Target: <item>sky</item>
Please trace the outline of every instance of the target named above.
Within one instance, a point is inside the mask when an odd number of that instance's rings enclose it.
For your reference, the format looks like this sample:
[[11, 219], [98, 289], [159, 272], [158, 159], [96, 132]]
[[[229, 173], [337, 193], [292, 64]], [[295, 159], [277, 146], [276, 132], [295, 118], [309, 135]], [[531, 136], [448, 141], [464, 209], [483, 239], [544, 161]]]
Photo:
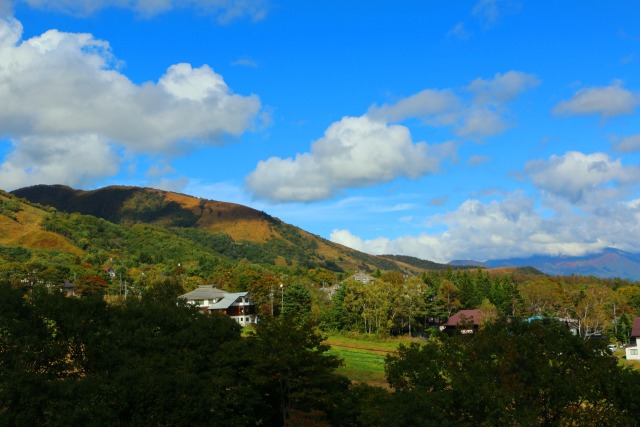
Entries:
[[322, 237], [368, 253], [408, 255], [442, 263], [460, 259], [486, 260], [539, 255], [585, 255], [610, 247], [637, 253], [640, 223], [640, 4], [635, 0], [603, 1], [456, 0], [354, 1], [244, 0], [0, 0], [0, 188], [8, 191], [36, 184], [63, 184], [85, 191], [113, 184], [151, 187], [253, 207]]

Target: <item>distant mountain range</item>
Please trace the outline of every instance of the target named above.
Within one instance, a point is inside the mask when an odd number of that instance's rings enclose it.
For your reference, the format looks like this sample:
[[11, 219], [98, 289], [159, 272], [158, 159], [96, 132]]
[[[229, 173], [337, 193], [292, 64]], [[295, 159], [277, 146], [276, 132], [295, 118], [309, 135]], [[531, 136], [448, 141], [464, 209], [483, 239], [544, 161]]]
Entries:
[[457, 260], [450, 262], [451, 266], [479, 266], [487, 268], [510, 267], [531, 267], [550, 275], [573, 275], [592, 276], [602, 278], [619, 278], [636, 281], [640, 281], [640, 254], [627, 252], [612, 248], [607, 248], [600, 252], [581, 256], [534, 256], [526, 258], [519, 258], [492, 260], [481, 262], [469, 260]]

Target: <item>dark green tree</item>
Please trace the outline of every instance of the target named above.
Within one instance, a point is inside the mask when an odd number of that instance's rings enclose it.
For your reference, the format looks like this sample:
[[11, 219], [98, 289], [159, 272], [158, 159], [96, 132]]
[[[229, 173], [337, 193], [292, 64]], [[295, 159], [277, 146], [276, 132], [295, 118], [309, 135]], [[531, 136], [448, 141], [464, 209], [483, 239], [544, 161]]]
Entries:
[[536, 425], [545, 426], [568, 425], [634, 425], [640, 398], [626, 391], [639, 389], [640, 372], [618, 366], [617, 361], [605, 351], [602, 343], [583, 340], [571, 334], [561, 323], [553, 321], [535, 321], [530, 323], [514, 321], [508, 324], [498, 322], [471, 336], [456, 336], [419, 345], [401, 346], [397, 354], [388, 356], [386, 366], [388, 380], [393, 390], [385, 418], [375, 425], [459, 425], [463, 426], [494, 425]]
[[[254, 334], [248, 337], [249, 352], [252, 356], [251, 382], [260, 394], [259, 400], [253, 404], [262, 404], [260, 412], [264, 415], [264, 425], [287, 425], [291, 419], [306, 419], [310, 418], [332, 420], [344, 410], [340, 396], [347, 392], [349, 380], [335, 373], [335, 369], [341, 365], [341, 360], [327, 353], [329, 346], [323, 343], [323, 337], [316, 332], [312, 323], [298, 319], [292, 316], [285, 315], [276, 317], [268, 317], [258, 323]], [[313, 417], [314, 412], [319, 416]]]

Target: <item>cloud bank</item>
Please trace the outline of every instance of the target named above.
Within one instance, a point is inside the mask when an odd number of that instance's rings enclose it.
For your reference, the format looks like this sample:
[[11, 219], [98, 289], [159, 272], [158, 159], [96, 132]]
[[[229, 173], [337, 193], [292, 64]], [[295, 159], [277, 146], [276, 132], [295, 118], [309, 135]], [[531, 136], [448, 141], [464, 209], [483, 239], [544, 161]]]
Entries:
[[329, 126], [324, 136], [313, 143], [309, 152], [286, 158], [273, 157], [258, 163], [256, 169], [245, 178], [246, 187], [258, 198], [279, 202], [306, 202], [323, 200], [339, 195], [344, 189], [375, 185], [401, 177], [416, 178], [437, 172], [441, 161], [446, 158], [455, 158], [456, 144], [451, 141], [435, 145], [428, 145], [424, 142], [413, 143], [409, 128], [397, 123], [416, 118], [431, 126], [452, 126], [458, 135], [482, 137], [503, 133], [509, 125], [503, 116], [507, 112], [506, 104], [526, 90], [539, 84], [539, 80], [535, 76], [515, 71], [511, 71], [504, 74], [497, 74], [490, 80], [476, 79], [469, 86], [458, 91], [451, 89], [438, 90], [428, 89], [399, 100], [392, 104], [372, 105], [364, 116], [356, 117], [345, 117]]
[[446, 230], [432, 234], [424, 233], [391, 239], [383, 237], [365, 240], [344, 229], [335, 229], [329, 238], [333, 241], [372, 254], [404, 254], [445, 263], [455, 259], [474, 259], [480, 261], [503, 258], [524, 257], [534, 254], [567, 255], [582, 255], [612, 246], [631, 251], [637, 250], [637, 236], [640, 232], [640, 199], [628, 199], [630, 195], [637, 194], [640, 171], [637, 166], [627, 166], [603, 153], [586, 154], [577, 152], [568, 152], [561, 156], [552, 156], [548, 159], [529, 162], [524, 168], [524, 173], [534, 185], [537, 194], [542, 196], [542, 205], [519, 189], [489, 202], [471, 198], [460, 204], [456, 210], [428, 218], [422, 226]]
[[[221, 144], [225, 135], [237, 136], [253, 127], [262, 105], [256, 95], [244, 96], [234, 94], [220, 75], [206, 65], [195, 67], [185, 63], [170, 66], [157, 82], [149, 82], [139, 85], [133, 83], [115, 67], [116, 62], [108, 43], [85, 33], [69, 33], [53, 30], [22, 42], [22, 24], [13, 17], [0, 20], [0, 136], [11, 140], [12, 148], [0, 168], [0, 180], [7, 189], [44, 182], [53, 182], [76, 186], [88, 184], [101, 177], [112, 175], [122, 160], [118, 153], [127, 152], [171, 156], [204, 144]], [[74, 150], [92, 145], [91, 153], [100, 153], [101, 162], [109, 162], [110, 167], [96, 167], [94, 163], [78, 162]]]

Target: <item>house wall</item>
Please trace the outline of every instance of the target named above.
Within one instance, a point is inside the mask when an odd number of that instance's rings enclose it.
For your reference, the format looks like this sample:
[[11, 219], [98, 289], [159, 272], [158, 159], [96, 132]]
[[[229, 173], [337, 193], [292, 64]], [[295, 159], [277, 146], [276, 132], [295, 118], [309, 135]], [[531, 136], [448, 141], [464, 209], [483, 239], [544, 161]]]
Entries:
[[627, 347], [625, 350], [626, 359], [629, 360], [640, 360], [640, 349], [637, 345], [633, 347]]

